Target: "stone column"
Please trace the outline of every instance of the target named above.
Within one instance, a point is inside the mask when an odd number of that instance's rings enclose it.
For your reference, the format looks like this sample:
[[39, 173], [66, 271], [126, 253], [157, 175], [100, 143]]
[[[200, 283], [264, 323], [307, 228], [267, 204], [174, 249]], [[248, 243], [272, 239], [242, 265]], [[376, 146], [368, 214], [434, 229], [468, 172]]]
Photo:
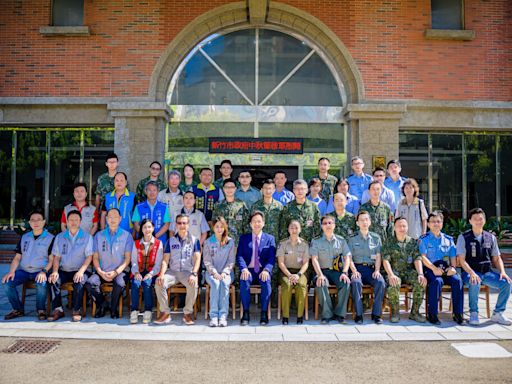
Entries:
[[399, 151], [399, 131], [400, 121], [406, 110], [406, 104], [348, 104], [345, 115], [346, 121], [348, 122], [350, 130], [349, 136], [351, 145], [349, 153], [350, 157], [360, 155], [364, 160], [366, 164], [366, 172], [371, 173], [373, 156], [384, 156], [385, 162], [398, 157]]
[[115, 122], [115, 136], [114, 149], [120, 160], [119, 169], [127, 173], [132, 190], [134, 191], [139, 180], [147, 176], [149, 164], [153, 161], [159, 161], [163, 166], [164, 162], [165, 140], [165, 130], [166, 124], [170, 119], [172, 113], [166, 102], [113, 102], [108, 104], [108, 108]]

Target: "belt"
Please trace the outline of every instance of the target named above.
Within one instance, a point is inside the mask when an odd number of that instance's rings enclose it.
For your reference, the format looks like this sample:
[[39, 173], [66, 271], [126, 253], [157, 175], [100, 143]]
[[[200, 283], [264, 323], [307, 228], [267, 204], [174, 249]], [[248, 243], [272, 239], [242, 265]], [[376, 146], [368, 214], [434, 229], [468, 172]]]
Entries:
[[359, 266], [367, 266], [374, 267], [374, 264], [366, 263], [357, 263], [354, 265]]

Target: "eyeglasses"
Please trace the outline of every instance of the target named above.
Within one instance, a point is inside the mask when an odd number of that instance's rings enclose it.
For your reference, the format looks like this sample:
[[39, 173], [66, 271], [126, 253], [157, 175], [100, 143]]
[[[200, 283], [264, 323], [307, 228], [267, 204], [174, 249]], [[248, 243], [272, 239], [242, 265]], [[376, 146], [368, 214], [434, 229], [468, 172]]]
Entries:
[[179, 221], [181, 222], [176, 222], [176, 225], [187, 225], [188, 223], [189, 222], [185, 222]]
[[239, 178], [251, 178], [251, 176], [249, 175], [240, 175]]
[[330, 221], [326, 222], [323, 222], [322, 225], [331, 225], [336, 224], [334, 222]]

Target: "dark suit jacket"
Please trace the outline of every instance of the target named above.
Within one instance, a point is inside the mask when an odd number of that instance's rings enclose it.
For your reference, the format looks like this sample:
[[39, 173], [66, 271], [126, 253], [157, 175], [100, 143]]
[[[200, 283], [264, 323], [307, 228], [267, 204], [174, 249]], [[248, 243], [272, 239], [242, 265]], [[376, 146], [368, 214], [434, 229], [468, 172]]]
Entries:
[[[276, 248], [274, 236], [266, 233], [262, 233], [259, 245], [259, 256], [261, 267], [271, 273], [276, 260]], [[251, 262], [253, 251], [253, 242], [252, 238], [253, 234], [249, 233], [241, 236], [239, 240], [239, 244], [237, 250], [237, 263], [240, 267], [240, 271], [246, 268]]]

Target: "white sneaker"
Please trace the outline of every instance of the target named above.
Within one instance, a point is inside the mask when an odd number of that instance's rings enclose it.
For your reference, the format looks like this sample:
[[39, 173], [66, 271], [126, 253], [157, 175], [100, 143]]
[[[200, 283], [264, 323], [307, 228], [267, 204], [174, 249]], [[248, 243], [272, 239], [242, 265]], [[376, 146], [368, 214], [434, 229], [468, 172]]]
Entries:
[[480, 324], [479, 319], [479, 317], [478, 312], [472, 312], [471, 311], [470, 316], [469, 324], [474, 326], [478, 326]]
[[152, 318], [152, 312], [150, 311], [145, 311], [143, 315], [143, 323], [145, 324], [149, 324], [151, 322]]
[[219, 320], [219, 327], [227, 327], [227, 318], [224, 316], [222, 316]]
[[213, 319], [212, 317], [209, 323], [209, 326], [212, 327], [217, 327], [219, 324], [218, 318], [214, 317]]
[[138, 322], [138, 318], [139, 312], [135, 310], [133, 311], [131, 311], [130, 318], [130, 323], [133, 324], [137, 324]]
[[494, 312], [494, 313], [491, 318], [491, 321], [495, 322], [502, 325], [508, 325], [506, 326], [512, 325], [512, 321], [503, 315], [503, 313]]

